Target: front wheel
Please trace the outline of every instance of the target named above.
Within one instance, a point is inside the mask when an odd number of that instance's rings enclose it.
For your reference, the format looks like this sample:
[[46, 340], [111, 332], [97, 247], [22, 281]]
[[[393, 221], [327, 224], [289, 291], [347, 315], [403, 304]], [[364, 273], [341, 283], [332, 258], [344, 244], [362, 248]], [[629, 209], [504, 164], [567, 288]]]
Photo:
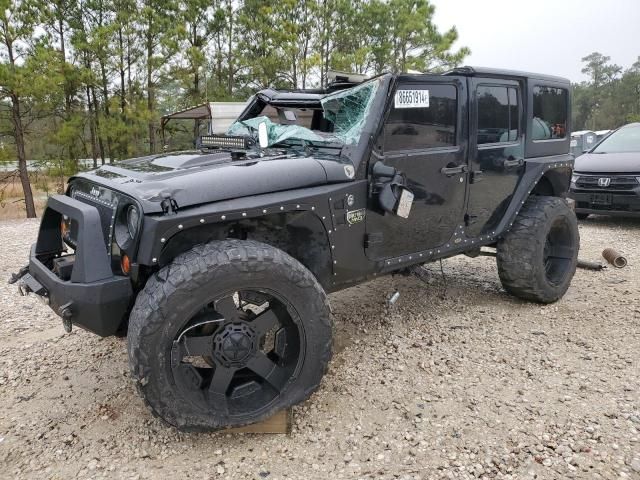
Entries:
[[576, 270], [580, 241], [576, 216], [564, 200], [556, 197], [534, 196], [528, 199], [517, 216], [510, 231], [497, 244], [497, 258], [498, 272], [503, 286], [509, 293], [524, 299], [542, 303], [553, 303], [565, 294]]
[[256, 422], [307, 398], [318, 386], [331, 356], [331, 323], [326, 295], [311, 272], [284, 252], [265, 244], [250, 241], [228, 240], [200, 245], [181, 255], [151, 278], [138, 297], [130, 318], [128, 339], [130, 366], [139, 390], [152, 412], [173, 426], [186, 431], [207, 431]]

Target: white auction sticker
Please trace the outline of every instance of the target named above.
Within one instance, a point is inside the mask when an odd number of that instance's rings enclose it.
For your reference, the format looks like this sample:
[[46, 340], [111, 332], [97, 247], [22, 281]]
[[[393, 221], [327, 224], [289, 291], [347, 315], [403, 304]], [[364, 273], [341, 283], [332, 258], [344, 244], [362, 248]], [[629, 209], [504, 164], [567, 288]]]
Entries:
[[429, 108], [429, 90], [397, 90], [395, 96], [395, 108]]

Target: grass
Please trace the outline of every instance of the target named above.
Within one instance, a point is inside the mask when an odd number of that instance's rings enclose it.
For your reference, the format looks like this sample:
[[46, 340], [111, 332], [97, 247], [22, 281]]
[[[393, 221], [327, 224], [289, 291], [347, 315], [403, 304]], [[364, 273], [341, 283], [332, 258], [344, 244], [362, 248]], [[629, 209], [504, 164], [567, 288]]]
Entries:
[[[23, 192], [20, 180], [17, 175], [11, 175], [0, 180], [0, 220], [17, 219], [26, 218], [26, 212]], [[64, 191], [64, 184], [61, 185], [61, 181], [60, 177], [51, 177], [47, 176], [41, 174], [30, 174], [30, 178], [37, 215], [41, 215], [46, 205], [48, 196]]]

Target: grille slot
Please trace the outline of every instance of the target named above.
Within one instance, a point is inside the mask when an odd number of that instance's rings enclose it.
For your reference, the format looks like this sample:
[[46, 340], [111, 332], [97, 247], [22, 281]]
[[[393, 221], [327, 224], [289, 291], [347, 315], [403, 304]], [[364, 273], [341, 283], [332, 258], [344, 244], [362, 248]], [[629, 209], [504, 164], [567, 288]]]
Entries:
[[[623, 176], [609, 175], [604, 174], [602, 175], [588, 176], [580, 175], [576, 183], [576, 188], [587, 189], [598, 189], [610, 191], [627, 190], [631, 190], [638, 186], [638, 181], [636, 177], [627, 175]], [[599, 178], [609, 178], [610, 182], [608, 186], [599, 186]]]

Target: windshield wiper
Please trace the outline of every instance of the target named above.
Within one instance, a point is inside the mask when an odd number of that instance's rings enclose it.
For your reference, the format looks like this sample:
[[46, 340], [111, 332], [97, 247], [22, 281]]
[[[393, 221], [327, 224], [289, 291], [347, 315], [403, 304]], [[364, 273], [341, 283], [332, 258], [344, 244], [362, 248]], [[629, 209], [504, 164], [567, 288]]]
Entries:
[[[339, 143], [335, 142], [328, 143], [310, 140], [304, 139], [298, 139], [294, 137], [289, 137], [289, 138], [277, 143], [283, 145], [295, 147], [305, 148], [309, 146], [318, 148], [322, 148], [341, 149], [343, 145]], [[287, 141], [290, 140], [296, 140], [302, 143], [292, 143]]]

